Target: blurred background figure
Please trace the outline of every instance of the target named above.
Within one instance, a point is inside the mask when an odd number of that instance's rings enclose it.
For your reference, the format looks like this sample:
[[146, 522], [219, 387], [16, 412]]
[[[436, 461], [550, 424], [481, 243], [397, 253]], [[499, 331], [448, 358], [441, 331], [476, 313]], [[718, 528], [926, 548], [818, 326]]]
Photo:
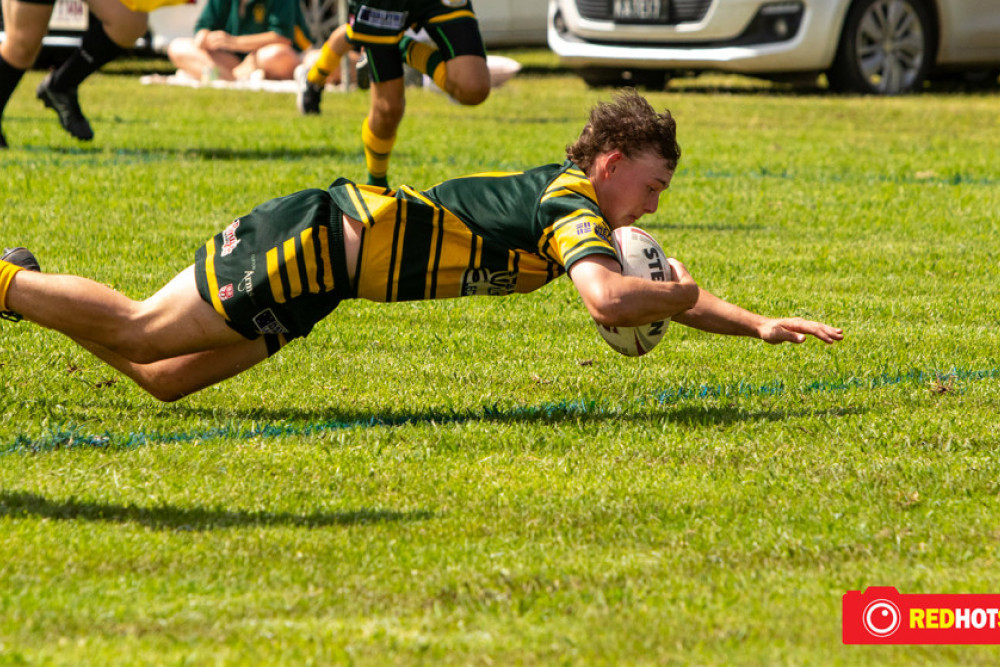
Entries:
[[[90, 20], [81, 44], [62, 65], [48, 75], [35, 91], [38, 99], [56, 112], [63, 128], [77, 139], [86, 141], [94, 138], [92, 128], [80, 108], [77, 89], [86, 78], [129, 48], [146, 32], [148, 16], [146, 12], [166, 4], [178, 4], [186, 0], [127, 0], [127, 5], [118, 0], [86, 0], [90, 10]], [[0, 46], [0, 116], [26, 70], [33, 65], [40, 51], [53, 11], [55, 0], [4, 0], [2, 5], [6, 40]], [[0, 148], [7, 148], [7, 143], [0, 125]]]
[[209, 0], [196, 24], [194, 38], [173, 39], [168, 48], [168, 56], [173, 64], [192, 78], [203, 80], [219, 79], [228, 81], [248, 79], [257, 71], [262, 72], [263, 78], [277, 80], [292, 78], [295, 68], [301, 61], [301, 54], [311, 46], [297, 0]]

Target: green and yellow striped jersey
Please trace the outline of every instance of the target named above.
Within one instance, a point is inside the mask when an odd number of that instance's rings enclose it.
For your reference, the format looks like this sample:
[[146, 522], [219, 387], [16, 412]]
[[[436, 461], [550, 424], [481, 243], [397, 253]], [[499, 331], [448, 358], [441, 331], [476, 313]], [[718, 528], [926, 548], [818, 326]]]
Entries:
[[569, 161], [514, 173], [485, 173], [449, 180], [422, 192], [405, 185], [392, 193], [340, 179], [329, 188], [333, 199], [345, 214], [362, 222], [364, 230], [357, 282], [357, 297], [380, 302], [389, 302], [480, 295], [501, 295], [531, 292], [564, 273], [576, 261], [592, 253], [617, 257], [611, 242], [611, 229], [599, 210], [593, 185], [576, 165]]

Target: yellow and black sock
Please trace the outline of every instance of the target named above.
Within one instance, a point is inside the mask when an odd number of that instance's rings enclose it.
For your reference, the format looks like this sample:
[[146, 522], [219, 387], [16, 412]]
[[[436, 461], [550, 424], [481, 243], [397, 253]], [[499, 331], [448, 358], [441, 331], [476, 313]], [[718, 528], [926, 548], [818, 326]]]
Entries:
[[24, 268], [0, 259], [0, 312], [8, 310], [6, 303], [7, 295], [15, 274]]
[[364, 146], [366, 166], [368, 171], [368, 184], [388, 188], [387, 176], [388, 166], [391, 152], [397, 137], [385, 138], [380, 138], [371, 131], [367, 116], [362, 124], [362, 141]]
[[307, 79], [311, 84], [321, 87], [325, 85], [330, 75], [340, 67], [341, 57], [327, 42], [323, 44], [320, 55], [307, 73]]
[[445, 84], [447, 76], [447, 67], [439, 49], [406, 36], [400, 43], [400, 48], [403, 53], [405, 61], [410, 66], [424, 74], [428, 75], [440, 89], [445, 90]]

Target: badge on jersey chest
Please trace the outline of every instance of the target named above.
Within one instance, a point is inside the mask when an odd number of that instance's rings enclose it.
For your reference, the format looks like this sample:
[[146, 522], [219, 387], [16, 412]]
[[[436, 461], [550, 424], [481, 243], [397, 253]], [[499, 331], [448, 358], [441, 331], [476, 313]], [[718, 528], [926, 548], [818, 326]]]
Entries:
[[441, 0], [442, 4], [448, 7], [453, 8], [458, 8], [463, 7], [468, 5], [468, 0]]
[[392, 11], [374, 8], [365, 5], [360, 7], [355, 18], [355, 22], [361, 24], [376, 28], [398, 32], [405, 30], [407, 23], [408, 12]]

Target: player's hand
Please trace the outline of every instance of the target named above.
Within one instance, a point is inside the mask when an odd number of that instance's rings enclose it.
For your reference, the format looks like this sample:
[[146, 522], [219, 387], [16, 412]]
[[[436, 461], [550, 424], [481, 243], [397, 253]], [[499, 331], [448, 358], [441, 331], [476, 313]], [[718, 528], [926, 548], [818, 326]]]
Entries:
[[843, 330], [822, 323], [795, 317], [796, 318], [768, 319], [759, 327], [759, 334], [761, 339], [772, 344], [777, 344], [786, 342], [801, 343], [805, 341], [808, 336], [812, 336], [826, 343], [831, 344], [843, 339]]
[[206, 50], [228, 50], [229, 41], [231, 36], [227, 32], [220, 30], [215, 30], [209, 32], [205, 37], [203, 43]]
[[666, 260], [673, 270], [673, 276], [675, 281], [681, 286], [685, 288], [685, 292], [688, 296], [690, 301], [690, 307], [694, 306], [698, 299], [699, 287], [682, 262], [672, 257]]

